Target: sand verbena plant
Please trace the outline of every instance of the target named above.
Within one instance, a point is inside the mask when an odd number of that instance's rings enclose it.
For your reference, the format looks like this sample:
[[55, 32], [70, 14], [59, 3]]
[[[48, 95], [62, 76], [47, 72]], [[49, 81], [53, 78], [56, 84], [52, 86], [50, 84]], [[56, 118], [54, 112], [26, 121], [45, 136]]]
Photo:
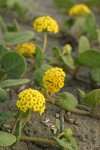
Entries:
[[38, 32], [43, 32], [44, 34], [44, 39], [43, 49], [42, 52], [43, 50], [43, 54], [46, 48], [47, 40], [47, 32], [58, 33], [59, 29], [58, 24], [56, 21], [57, 20], [55, 20], [49, 16], [41, 16], [43, 17], [39, 17], [34, 21], [33, 26], [34, 30], [36, 30]]

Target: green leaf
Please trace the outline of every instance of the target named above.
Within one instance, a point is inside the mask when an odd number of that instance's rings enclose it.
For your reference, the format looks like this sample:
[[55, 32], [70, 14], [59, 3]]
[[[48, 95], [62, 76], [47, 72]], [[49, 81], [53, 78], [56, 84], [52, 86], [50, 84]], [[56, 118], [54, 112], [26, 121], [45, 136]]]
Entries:
[[6, 88], [12, 86], [14, 86], [27, 83], [27, 82], [31, 82], [30, 81], [29, 79], [10, 79], [0, 82], [0, 87], [2, 88]]
[[64, 135], [67, 139], [68, 138], [72, 137], [73, 133], [71, 129], [72, 128], [68, 128], [64, 130]]
[[75, 18], [73, 16], [69, 16], [71, 17], [67, 18], [67, 20], [65, 20], [64, 24], [61, 28], [66, 30], [66, 31], [70, 29], [74, 24], [75, 22]]
[[70, 143], [73, 148], [73, 150], [78, 150], [78, 147], [76, 141], [72, 136], [70, 139]]
[[16, 137], [15, 136], [11, 134], [6, 132], [0, 131], [0, 146], [10, 146], [14, 143], [16, 142]]
[[16, 3], [20, 4], [22, 2], [19, 0], [13, 0], [13, 1], [11, 0], [7, 0], [7, 5], [10, 7], [14, 7], [12, 6]]
[[95, 0], [85, 0], [86, 5], [93, 6], [95, 5], [100, 6], [100, 1], [98, 0], [93, 1]]
[[19, 27], [20, 28], [18, 23], [16, 19], [13, 19], [13, 23], [12, 23], [7, 26], [7, 30], [11, 32], [15, 32], [19, 31]]
[[0, 78], [4, 77], [2, 76], [5, 75], [5, 70], [1, 68], [0, 69]]
[[35, 71], [33, 75], [33, 79], [35, 84], [39, 87], [43, 87], [43, 77], [45, 73], [45, 71], [46, 71], [51, 68], [53, 68], [49, 65], [43, 65]]
[[83, 90], [79, 89], [77, 90], [79, 91], [82, 98], [86, 97], [85, 96], [85, 92]]
[[0, 0], [0, 7], [6, 6], [7, 0]]
[[59, 107], [60, 107], [65, 110], [70, 110], [76, 107], [78, 102], [77, 101], [77, 100], [73, 95], [68, 92], [62, 92], [64, 93], [60, 93], [58, 94], [59, 102]]
[[21, 31], [17, 32], [6, 32], [4, 35], [4, 39], [7, 45], [15, 45], [21, 43], [26, 42], [33, 39], [35, 36], [34, 32], [32, 31], [26, 31], [20, 32]]
[[17, 123], [15, 131], [15, 136], [16, 134], [17, 139], [20, 138], [22, 129], [21, 126], [22, 128], [22, 120], [19, 120]]
[[100, 67], [100, 52], [96, 50], [89, 50], [85, 51], [85, 52], [80, 54], [78, 58], [78, 63], [90, 68]]
[[83, 99], [86, 104], [91, 106], [95, 106], [96, 104], [100, 103], [100, 89], [95, 89], [97, 90], [94, 90], [85, 95], [84, 99]]
[[60, 58], [63, 63], [69, 68], [71, 69], [75, 69], [73, 57], [72, 59], [72, 56], [68, 55], [64, 56], [61, 56]]
[[0, 28], [3, 33], [7, 31], [7, 28], [5, 23], [1, 15], [0, 17]]
[[20, 54], [16, 52], [10, 52], [6, 53], [2, 58], [1, 61], [1, 65], [4, 70], [5, 68], [5, 70], [7, 74], [8, 78], [17, 79], [15, 78], [20, 78], [24, 72], [26, 68], [26, 62], [24, 57]]
[[2, 45], [0, 45], [0, 60], [3, 56], [3, 55], [7, 53], [8, 51], [9, 53], [9, 49], [5, 47]]
[[[20, 4], [22, 3], [17, 2], [16, 1], [12, 7], [13, 10], [16, 11], [19, 17], [24, 17], [25, 16], [25, 12], [26, 8], [22, 5]], [[20, 2], [21, 2], [21, 1], [20, 0]]]
[[99, 44], [100, 44], [100, 30], [98, 29], [97, 31]]
[[100, 68], [95, 67], [97, 68], [92, 68], [91, 72], [91, 76], [94, 81], [98, 83], [100, 83]]
[[79, 54], [80, 54], [90, 49], [90, 46], [88, 38], [84, 36], [81, 36], [80, 40], [79, 38]]
[[65, 64], [68, 68], [72, 69], [75, 69], [74, 62], [74, 61], [71, 55], [62, 56], [60, 49], [58, 47], [54, 47], [53, 50], [54, 56], [60, 60], [60, 61], [64, 63], [64, 66]]
[[12, 118], [13, 117], [11, 112], [7, 111], [3, 111], [5, 112], [0, 112], [0, 125], [8, 123]]
[[6, 100], [7, 96], [7, 94], [4, 89], [0, 88], [0, 103], [4, 102]]
[[59, 139], [55, 137], [54, 138], [59, 145], [64, 148], [67, 148], [67, 150], [76, 150], [74, 149], [73, 148], [69, 142], [64, 138], [63, 139]]
[[60, 132], [60, 120], [58, 119], [56, 119], [56, 126], [59, 132]]
[[53, 52], [54, 56], [58, 58], [59, 57], [61, 56], [61, 52], [59, 48], [57, 47], [53, 47]]
[[95, 16], [92, 14], [94, 13], [83, 16], [85, 17], [85, 21], [84, 22], [83, 27], [81, 27], [81, 30], [82, 34], [86, 35], [90, 38], [95, 40], [95, 38], [96, 40], [98, 36], [97, 31], [97, 26]]
[[44, 58], [42, 50], [38, 47], [37, 46], [36, 51], [35, 58], [36, 62], [39, 67], [43, 64]]
[[66, 10], [73, 6], [74, 4], [74, 0], [54, 0], [55, 4], [59, 7], [61, 11], [66, 12]]

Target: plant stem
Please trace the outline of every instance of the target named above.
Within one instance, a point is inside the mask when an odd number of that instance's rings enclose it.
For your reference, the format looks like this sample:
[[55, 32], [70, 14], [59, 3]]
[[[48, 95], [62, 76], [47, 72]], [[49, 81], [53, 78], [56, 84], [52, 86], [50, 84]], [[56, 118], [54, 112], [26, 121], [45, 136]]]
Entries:
[[65, 133], [63, 132], [56, 138], [60, 138], [59, 139], [63, 136], [64, 136]]
[[60, 111], [60, 117], [59, 115], [60, 121], [60, 132], [63, 132], [65, 127], [64, 126], [64, 119], [65, 111], [63, 110]]
[[30, 118], [32, 113], [32, 111], [30, 111], [28, 115], [25, 119], [23, 123], [21, 128], [23, 128]]
[[58, 147], [57, 146], [59, 145], [55, 144], [57, 143], [52, 140], [40, 138], [36, 138], [32, 137], [23, 136], [19, 138], [21, 139], [19, 140], [26, 141], [37, 142], [46, 144], [54, 146]]
[[[91, 113], [89, 109], [88, 110], [88, 111], [83, 110], [75, 108], [76, 109], [69, 110], [69, 112], [70, 112], [81, 115], [91, 116]], [[53, 101], [48, 100], [48, 102], [55, 105], [59, 107], [58, 103], [57, 102], [53, 103], [51, 102]], [[83, 106], [85, 109], [89, 107], [87, 107]], [[80, 107], [81, 107], [81, 106], [80, 105]]]
[[88, 111], [91, 111], [90, 108], [84, 105], [78, 104], [77, 107], [81, 109], [84, 109]]
[[44, 37], [43, 50], [42, 51], [44, 55], [44, 53], [46, 48], [47, 42], [47, 34], [48, 33], [44, 32]]
[[20, 120], [20, 116], [17, 118], [16, 119], [12, 127], [11, 133], [13, 133], [15, 130], [17, 122]]
[[84, 115], [91, 116], [91, 113], [88, 111], [80, 110], [76, 108], [71, 110], [70, 111], [70, 112], [75, 113], [80, 115]]

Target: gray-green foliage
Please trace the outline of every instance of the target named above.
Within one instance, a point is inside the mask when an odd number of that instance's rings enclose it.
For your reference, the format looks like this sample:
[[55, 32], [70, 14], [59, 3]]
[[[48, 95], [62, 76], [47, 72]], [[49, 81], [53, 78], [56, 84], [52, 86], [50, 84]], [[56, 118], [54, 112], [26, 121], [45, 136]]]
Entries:
[[7, 74], [7, 78], [13, 78], [11, 79], [21, 78], [21, 77], [24, 72], [26, 68], [26, 62], [24, 57], [18, 53], [16, 52], [7, 52], [6, 55], [5, 53], [1, 59], [1, 67], [5, 70], [5, 74]]
[[72, 56], [70, 55], [62, 55], [62, 54], [59, 48], [58, 47], [54, 47], [53, 50], [54, 55], [58, 61], [59, 60], [61, 62], [63, 62], [61, 63], [67, 67], [65, 68], [74, 69], [75, 69], [74, 62], [74, 60]]
[[37, 85], [39, 87], [43, 87], [43, 77], [45, 73], [45, 71], [46, 71], [52, 67], [49, 65], [42, 65], [41, 67], [36, 70], [35, 71], [33, 75], [33, 79], [36, 86]]
[[94, 50], [90, 49], [91, 50], [88, 50], [80, 54], [78, 58], [79, 63], [87, 67], [91, 68], [96, 67], [100, 67], [100, 52], [98, 50]]
[[78, 103], [76, 98], [71, 94], [68, 92], [62, 92], [64, 93], [60, 93], [56, 96], [58, 96], [58, 101], [59, 107], [65, 110], [70, 110], [76, 107]]
[[97, 39], [98, 37], [97, 28], [98, 30], [98, 28], [95, 17], [93, 14], [87, 14], [89, 15], [84, 16], [84, 22], [83, 26], [81, 26], [80, 30], [82, 35], [86, 35], [87, 36], [91, 39]]
[[17, 78], [21, 78], [21, 77], [25, 71], [26, 69], [26, 61], [24, 57], [20, 54], [16, 52], [12, 51], [11, 50], [7, 48], [2, 45], [0, 45], [0, 78], [2, 78], [2, 76], [6, 75], [8, 79], [9, 78], [15, 79]]
[[[79, 65], [82, 65], [87, 67], [90, 68], [90, 73], [92, 78], [95, 82], [100, 83], [100, 51], [98, 50], [88, 49], [88, 45], [86, 41], [85, 40], [81, 40], [84, 38], [81, 38], [80, 46], [78, 59], [77, 60], [79, 61], [77, 61]], [[84, 47], [85, 43], [87, 46], [86, 45], [84, 50]], [[83, 41], [83, 44], [81, 44], [82, 42]]]
[[7, 45], [15, 45], [21, 43], [26, 42], [33, 39], [35, 36], [34, 32], [30, 31], [22, 31], [24, 32], [19, 31], [17, 32], [5, 32], [4, 37], [4, 39]]
[[0, 83], [0, 88], [6, 88], [12, 86], [21, 85], [19, 84], [24, 84], [30, 81], [29, 79], [7, 79], [9, 80], [5, 80], [1, 82]]
[[7, 132], [0, 131], [0, 146], [11, 146], [12, 144], [16, 142], [16, 137], [13, 135]]
[[12, 113], [9, 111], [2, 111], [4, 112], [0, 112], [0, 125], [8, 123], [13, 117]]
[[78, 150], [77, 143], [76, 145], [76, 140], [72, 137], [68, 139], [64, 138], [61, 139], [54, 137], [55, 141], [62, 147], [67, 149], [68, 150]]
[[96, 89], [92, 91], [87, 94], [86, 93], [83, 99], [86, 104], [93, 107], [97, 105], [98, 104], [100, 104], [100, 89]]
[[0, 87], [0, 103], [4, 102], [6, 99], [7, 95], [5, 90]]
[[40, 67], [42, 65], [43, 65], [44, 58], [43, 53], [40, 47], [36, 47], [36, 52], [35, 56], [36, 64]]
[[96, 68], [92, 68], [91, 71], [91, 76], [94, 81], [98, 83], [100, 83], [100, 67], [94, 67]]
[[85, 36], [81, 36], [79, 40], [79, 54], [83, 53], [88, 50], [90, 49], [90, 44], [88, 38]]
[[67, 10], [68, 9], [74, 5], [74, 0], [61, 0], [63, 1], [59, 0], [54, 0], [55, 4], [59, 7], [61, 11], [66, 12]]

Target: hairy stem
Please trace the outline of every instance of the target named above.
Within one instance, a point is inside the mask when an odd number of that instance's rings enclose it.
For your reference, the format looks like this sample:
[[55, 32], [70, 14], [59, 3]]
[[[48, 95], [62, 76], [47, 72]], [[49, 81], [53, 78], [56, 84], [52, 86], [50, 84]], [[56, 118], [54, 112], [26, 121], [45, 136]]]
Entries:
[[32, 114], [31, 110], [28, 115], [25, 119], [23, 123], [21, 128], [23, 128], [30, 118]]
[[70, 112], [75, 113], [80, 115], [84, 115], [91, 116], [91, 113], [88, 111], [86, 111], [75, 108], [75, 109], [70, 110]]
[[20, 119], [20, 115], [18, 118], [17, 117], [12, 127], [11, 133], [14, 133], [15, 129], [17, 124]]
[[47, 42], [47, 34], [48, 33], [44, 32], [44, 37], [43, 50], [42, 51], [44, 55], [44, 53], [46, 48]]
[[77, 107], [81, 109], [88, 110], [86, 111], [91, 111], [90, 108], [84, 105], [78, 104]]
[[57, 143], [52, 140], [40, 138], [36, 138], [32, 137], [23, 136], [19, 138], [21, 139], [20, 140], [24, 141], [28, 141], [35, 142], [42, 143], [54, 146], [58, 147], [57, 146], [59, 145], [55, 144]]

